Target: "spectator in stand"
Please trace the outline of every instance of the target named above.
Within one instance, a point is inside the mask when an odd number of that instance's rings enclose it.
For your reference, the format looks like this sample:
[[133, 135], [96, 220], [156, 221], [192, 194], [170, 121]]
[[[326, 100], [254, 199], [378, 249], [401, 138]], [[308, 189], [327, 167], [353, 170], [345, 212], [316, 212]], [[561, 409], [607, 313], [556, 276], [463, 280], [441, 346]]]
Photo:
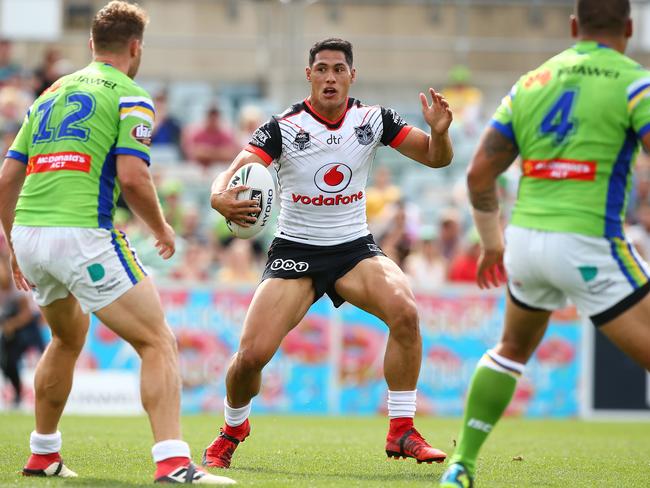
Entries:
[[180, 262], [169, 274], [170, 278], [177, 280], [192, 282], [205, 282], [209, 280], [211, 275], [211, 266], [212, 260], [211, 251], [209, 247], [196, 240], [190, 240], [185, 242], [183, 257]]
[[448, 208], [441, 211], [439, 218], [438, 236], [441, 249], [443, 255], [449, 263], [453, 260], [460, 250], [462, 237], [462, 229], [459, 212], [452, 208]]
[[0, 87], [4, 86], [20, 75], [22, 69], [20, 65], [16, 63], [12, 60], [12, 42], [6, 39], [0, 39]]
[[475, 134], [480, 127], [480, 115], [483, 96], [482, 92], [471, 83], [471, 72], [466, 66], [458, 65], [453, 68], [449, 74], [449, 85], [443, 90], [442, 94], [448, 101], [458, 121], [468, 135]]
[[394, 261], [400, 268], [404, 269], [404, 263], [411, 250], [415, 238], [413, 229], [409, 227], [407, 211], [405, 202], [399, 201], [393, 208], [394, 212], [384, 232], [379, 239], [380, 246], [386, 255]]
[[184, 210], [182, 202], [183, 184], [180, 180], [172, 179], [164, 182], [159, 186], [160, 190], [161, 207], [166, 220], [173, 228], [176, 233], [178, 233], [182, 230], [184, 215]]
[[201, 224], [201, 214], [199, 208], [193, 204], [183, 206], [182, 213], [182, 221], [179, 234], [184, 240], [195, 240], [204, 244], [208, 242], [206, 234], [202, 231]]
[[182, 148], [185, 155], [189, 160], [199, 164], [205, 169], [216, 163], [224, 163], [232, 161], [240, 149], [235, 136], [231, 130], [227, 128], [221, 118], [219, 108], [214, 105], [208, 108], [205, 120], [197, 125], [193, 125], [184, 129], [182, 135]]
[[258, 262], [255, 258], [251, 241], [240, 239], [233, 239], [223, 252], [222, 257], [222, 266], [217, 273], [216, 278], [217, 283], [221, 284], [236, 285], [254, 285], [258, 284], [261, 277], [261, 270]]
[[245, 147], [251, 140], [254, 132], [265, 122], [264, 115], [258, 107], [254, 105], [246, 105], [241, 110], [239, 115], [238, 130], [239, 147]]
[[161, 91], [154, 97], [154, 103], [156, 114], [156, 122], [154, 126], [152, 137], [152, 147], [164, 145], [172, 147], [180, 154], [181, 126], [179, 122], [168, 112], [168, 100], [166, 91]]
[[6, 85], [0, 88], [0, 128], [4, 131], [9, 126], [21, 125], [30, 106], [34, 100], [31, 93], [23, 89], [18, 82], [10, 85]]
[[650, 259], [650, 204], [644, 201], [639, 206], [636, 212], [636, 224], [626, 228], [625, 234], [632, 243], [639, 254], [647, 261]]
[[392, 183], [392, 177], [389, 167], [382, 166], [377, 168], [374, 174], [373, 184], [367, 188], [366, 195], [366, 212], [369, 225], [373, 228], [382, 227], [382, 221], [385, 221], [390, 212], [392, 206], [399, 202], [401, 198], [401, 189]]
[[3, 374], [10, 382], [14, 390], [13, 406], [18, 408], [22, 401], [22, 384], [19, 367], [21, 359], [26, 352], [33, 348], [42, 353], [44, 349], [44, 343], [40, 329], [41, 315], [35, 307], [29, 294], [15, 289], [11, 275], [8, 255], [0, 255], [0, 368]]
[[466, 239], [461, 252], [457, 254], [450, 264], [448, 278], [450, 282], [461, 283], [475, 283], [478, 269], [478, 261], [481, 253], [480, 240], [476, 229], [472, 228], [469, 232]]
[[407, 256], [405, 260], [404, 267], [411, 284], [415, 291], [431, 291], [438, 290], [446, 282], [448, 264], [441, 251], [439, 242], [436, 238], [434, 229], [430, 227], [422, 227], [421, 232], [420, 239], [416, 244], [412, 253]]
[[53, 83], [61, 77], [74, 71], [72, 64], [69, 60], [65, 59], [58, 48], [50, 46], [45, 51], [42, 63], [34, 72], [34, 96], [37, 97], [45, 90], [50, 87]]

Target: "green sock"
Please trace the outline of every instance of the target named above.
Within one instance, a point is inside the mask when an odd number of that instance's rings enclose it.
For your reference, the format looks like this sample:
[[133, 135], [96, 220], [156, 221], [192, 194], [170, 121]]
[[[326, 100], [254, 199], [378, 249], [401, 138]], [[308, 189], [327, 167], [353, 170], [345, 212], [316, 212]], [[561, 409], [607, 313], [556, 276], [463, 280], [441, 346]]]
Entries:
[[450, 463], [459, 462], [464, 465], [473, 477], [479, 451], [495, 424], [500, 418], [511, 400], [514, 393], [518, 377], [523, 371], [524, 365], [515, 362], [502, 357], [490, 350], [482, 358], [479, 362], [472, 378], [467, 398], [462, 427], [459, 437], [458, 444]]

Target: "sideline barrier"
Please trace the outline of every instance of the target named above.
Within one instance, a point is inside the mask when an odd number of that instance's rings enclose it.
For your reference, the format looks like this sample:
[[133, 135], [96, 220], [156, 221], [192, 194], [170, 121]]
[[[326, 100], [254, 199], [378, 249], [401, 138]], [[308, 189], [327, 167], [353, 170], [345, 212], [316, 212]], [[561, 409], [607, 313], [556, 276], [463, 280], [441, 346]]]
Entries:
[[[346, 303], [336, 310], [326, 298], [314, 304], [305, 318], [285, 340], [276, 356], [265, 368], [262, 391], [254, 401], [255, 412], [311, 414], [373, 414], [385, 411], [387, 390], [382, 371], [387, 329], [379, 320]], [[423, 361], [418, 390], [418, 413], [455, 417], [462, 413], [465, 392], [475, 365], [485, 351], [496, 343], [500, 336], [504, 305], [503, 291], [493, 295], [470, 287], [454, 287], [432, 294], [416, 294], [423, 340]], [[245, 313], [252, 297], [252, 290], [161, 287], [161, 296], [168, 320], [178, 339], [183, 386], [183, 413], [214, 412], [223, 410], [224, 375], [232, 354], [236, 351]], [[511, 414], [533, 417], [567, 417], [579, 414], [579, 392], [581, 327], [574, 309], [568, 309], [554, 315], [544, 340], [519, 383], [514, 400], [508, 409]], [[141, 412], [137, 384], [140, 361], [133, 350], [93, 317], [86, 345], [79, 362], [72, 394], [66, 411], [70, 413], [129, 414]]]

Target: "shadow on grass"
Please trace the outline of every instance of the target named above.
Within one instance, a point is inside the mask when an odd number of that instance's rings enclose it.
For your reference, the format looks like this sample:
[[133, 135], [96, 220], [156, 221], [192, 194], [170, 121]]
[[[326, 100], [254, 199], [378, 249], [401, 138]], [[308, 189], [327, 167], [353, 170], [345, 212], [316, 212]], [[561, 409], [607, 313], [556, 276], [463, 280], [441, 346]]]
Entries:
[[253, 474], [286, 476], [293, 478], [301, 478], [308, 479], [313, 481], [319, 478], [324, 480], [327, 479], [367, 481], [419, 481], [428, 482], [437, 481], [443, 471], [423, 471], [419, 473], [392, 473], [388, 474], [370, 473], [361, 474], [341, 473], [318, 473], [314, 472], [308, 473], [269, 468], [245, 467], [240, 467], [235, 469], [231, 470], [230, 476], [236, 479], [236, 472], [245, 472]]
[[152, 482], [126, 482], [121, 480], [117, 480], [104, 478], [95, 478], [83, 477], [85, 478], [65, 479], [66, 486], [93, 487], [123, 487], [144, 486], [148, 486], [152, 485]]

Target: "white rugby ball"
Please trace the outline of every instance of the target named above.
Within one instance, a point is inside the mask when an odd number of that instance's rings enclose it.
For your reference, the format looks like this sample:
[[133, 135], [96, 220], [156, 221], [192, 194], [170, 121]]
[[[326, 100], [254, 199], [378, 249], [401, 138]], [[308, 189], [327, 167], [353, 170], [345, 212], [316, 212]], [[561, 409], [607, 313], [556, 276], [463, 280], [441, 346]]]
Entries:
[[235, 223], [228, 220], [226, 222], [228, 227], [234, 236], [246, 239], [255, 236], [268, 226], [271, 221], [271, 216], [276, 194], [275, 184], [271, 175], [267, 168], [258, 163], [249, 163], [241, 168], [233, 175], [228, 184], [228, 188], [242, 185], [250, 188], [237, 194], [237, 200], [257, 200], [262, 212], [250, 215], [257, 218], [256, 222], [248, 227], [243, 227]]

